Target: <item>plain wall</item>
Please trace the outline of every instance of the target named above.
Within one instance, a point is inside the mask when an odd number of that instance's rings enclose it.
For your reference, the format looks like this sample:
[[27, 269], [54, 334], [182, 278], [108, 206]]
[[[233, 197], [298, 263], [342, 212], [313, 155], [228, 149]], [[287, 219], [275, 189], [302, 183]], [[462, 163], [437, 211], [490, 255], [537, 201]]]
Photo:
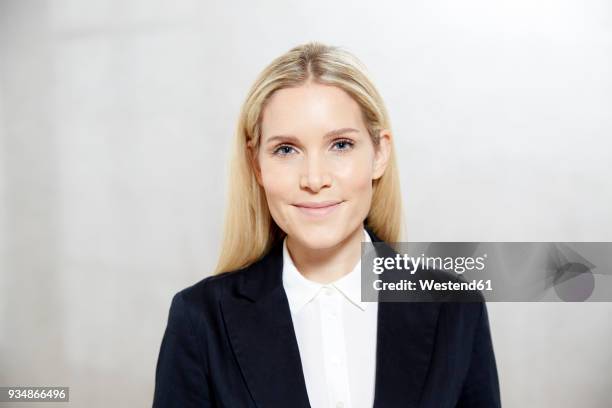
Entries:
[[[530, 1], [281, 1], [265, 2], [160, 1], [0, 0], [0, 385], [71, 386], [71, 407], [130, 407], [151, 405], [156, 361], [172, 294], [210, 274], [216, 260], [222, 228], [229, 149], [239, 108], [254, 77], [270, 60], [296, 45], [313, 39], [347, 47], [366, 63], [390, 111], [400, 164], [409, 240], [418, 241], [612, 241], [612, 171], [612, 6], [606, 0]], [[611, 303], [606, 303], [488, 304], [505, 407], [612, 407]]]

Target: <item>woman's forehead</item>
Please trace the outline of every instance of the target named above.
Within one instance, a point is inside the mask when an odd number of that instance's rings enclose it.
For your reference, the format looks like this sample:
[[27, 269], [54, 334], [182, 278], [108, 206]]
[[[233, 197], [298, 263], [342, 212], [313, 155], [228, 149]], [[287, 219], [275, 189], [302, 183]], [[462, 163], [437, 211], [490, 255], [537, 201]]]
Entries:
[[340, 88], [334, 86], [317, 84], [310, 84], [297, 87], [280, 89], [272, 95], [262, 113], [262, 135], [265, 139], [279, 135], [289, 135], [298, 136], [305, 133], [315, 133], [323, 136], [333, 130], [344, 128], [354, 128], [360, 130], [364, 128], [360, 107], [349, 94]]

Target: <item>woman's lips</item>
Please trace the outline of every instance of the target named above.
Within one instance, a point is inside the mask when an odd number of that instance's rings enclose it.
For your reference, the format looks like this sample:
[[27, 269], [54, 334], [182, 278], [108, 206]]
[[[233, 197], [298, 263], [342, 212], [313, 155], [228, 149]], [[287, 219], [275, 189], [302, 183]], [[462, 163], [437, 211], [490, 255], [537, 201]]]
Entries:
[[312, 217], [322, 217], [327, 215], [331, 213], [338, 208], [344, 201], [327, 201], [325, 202], [316, 202], [298, 203], [293, 205], [303, 214]]

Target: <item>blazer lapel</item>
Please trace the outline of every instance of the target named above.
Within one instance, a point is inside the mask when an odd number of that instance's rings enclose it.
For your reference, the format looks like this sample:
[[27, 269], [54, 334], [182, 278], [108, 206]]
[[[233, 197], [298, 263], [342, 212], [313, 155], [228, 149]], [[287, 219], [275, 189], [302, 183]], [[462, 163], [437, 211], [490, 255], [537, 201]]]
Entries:
[[296, 338], [287, 298], [282, 283], [282, 245], [276, 245], [268, 255], [245, 271], [237, 294], [226, 297], [221, 303], [222, 311], [230, 341], [250, 393], [258, 407], [310, 407]]
[[431, 303], [415, 303], [379, 302], [374, 408], [383, 408], [402, 407], [406, 408], [419, 406], [419, 402], [425, 383], [433, 349], [439, 305]]
[[[229, 294], [221, 302], [221, 308], [230, 341], [250, 393], [258, 407], [310, 407], [296, 338], [287, 298], [282, 283], [282, 245], [275, 245], [263, 259], [243, 271], [237, 292]], [[374, 408], [417, 407], [424, 387], [433, 350], [440, 303], [379, 302], [378, 311]], [[382, 242], [370, 229], [366, 228], [374, 242]]]
[[[375, 388], [374, 408], [386, 408], [401, 407], [405, 408], [418, 407], [421, 395], [423, 391], [433, 351], [440, 304], [431, 302], [402, 302], [380, 301], [378, 308]], [[393, 251], [389, 246], [385, 251], [376, 246], [376, 251], [379, 256], [389, 255], [389, 251]], [[368, 229], [373, 242], [383, 242], [372, 231]], [[384, 281], [384, 272], [381, 276]]]

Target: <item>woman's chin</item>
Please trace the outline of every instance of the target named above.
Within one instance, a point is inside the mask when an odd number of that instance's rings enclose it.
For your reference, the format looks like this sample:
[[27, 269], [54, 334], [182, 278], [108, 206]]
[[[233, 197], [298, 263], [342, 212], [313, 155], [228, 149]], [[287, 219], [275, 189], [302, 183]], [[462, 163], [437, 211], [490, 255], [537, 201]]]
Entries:
[[343, 240], [347, 238], [343, 232], [343, 229], [338, 227], [330, 228], [313, 228], [311, 225], [309, 228], [305, 228], [298, 234], [294, 235], [295, 242], [304, 247], [310, 249], [316, 249], [320, 250], [332, 248], [340, 244]]

